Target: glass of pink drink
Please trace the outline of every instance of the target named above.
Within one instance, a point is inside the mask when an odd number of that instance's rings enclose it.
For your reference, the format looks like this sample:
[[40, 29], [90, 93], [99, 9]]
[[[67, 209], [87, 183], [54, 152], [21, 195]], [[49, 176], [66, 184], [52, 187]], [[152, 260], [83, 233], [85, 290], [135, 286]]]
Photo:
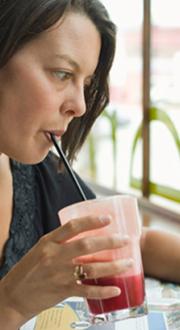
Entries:
[[107, 236], [113, 233], [118, 233], [123, 236], [128, 235], [130, 238], [130, 243], [126, 246], [120, 249], [100, 251], [92, 255], [84, 256], [81, 257], [82, 263], [94, 262], [99, 261], [104, 262], [117, 259], [127, 259], [132, 258], [134, 261], [133, 266], [126, 272], [115, 276], [96, 279], [88, 279], [84, 281], [84, 283], [102, 286], [118, 286], [121, 290], [121, 294], [116, 297], [102, 300], [88, 299], [87, 300], [90, 313], [90, 319], [92, 324], [96, 323], [116, 321], [132, 317], [141, 316], [147, 314], [147, 308], [145, 296], [144, 281], [144, 276], [140, 248], [141, 224], [139, 212], [136, 198], [128, 195], [117, 195], [114, 196], [86, 201], [74, 204], [63, 209], [59, 213], [60, 221], [63, 224], [74, 218], [92, 215], [102, 216], [103, 215], [111, 215], [112, 219], [109, 225], [100, 229], [88, 231], [79, 235], [77, 235], [75, 239], [86, 236]]

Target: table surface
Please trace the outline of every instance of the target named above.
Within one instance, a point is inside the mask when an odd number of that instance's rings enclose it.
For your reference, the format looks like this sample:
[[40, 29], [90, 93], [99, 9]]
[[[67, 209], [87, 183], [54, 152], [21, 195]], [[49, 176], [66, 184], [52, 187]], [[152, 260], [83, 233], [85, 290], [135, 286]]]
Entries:
[[[145, 279], [146, 295], [149, 311], [149, 315], [143, 317], [121, 321], [113, 324], [105, 324], [102, 326], [92, 326], [87, 329], [90, 330], [160, 330], [180, 330], [180, 286], [169, 283], [163, 283], [155, 279], [147, 278]], [[63, 303], [40, 314], [38, 317], [31, 320], [22, 327], [21, 330], [68, 330], [75, 329], [73, 323], [79, 321], [80, 316], [79, 312], [83, 315], [88, 312], [82, 298], [72, 297]], [[78, 330], [82, 330], [86, 328], [84, 323], [79, 326]]]

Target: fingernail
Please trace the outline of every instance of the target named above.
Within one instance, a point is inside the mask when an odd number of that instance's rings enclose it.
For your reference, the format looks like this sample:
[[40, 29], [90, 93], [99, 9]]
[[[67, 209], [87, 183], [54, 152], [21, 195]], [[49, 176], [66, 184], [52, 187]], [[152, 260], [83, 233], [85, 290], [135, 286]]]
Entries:
[[130, 239], [129, 236], [122, 236], [118, 233], [114, 233], [113, 236], [114, 238], [118, 240], [121, 244], [121, 245], [125, 245], [129, 243]]
[[130, 241], [130, 237], [128, 235], [124, 235], [122, 238], [122, 242], [124, 246], [125, 245], [129, 243]]
[[132, 259], [127, 259], [123, 260], [123, 262], [125, 267], [130, 267], [134, 264], [134, 260]]
[[111, 219], [112, 219], [111, 215], [102, 215], [104, 216], [100, 216], [99, 219], [102, 223], [110, 223]]
[[114, 287], [112, 290], [112, 295], [115, 296], [119, 296], [121, 293], [121, 289], [117, 287]]

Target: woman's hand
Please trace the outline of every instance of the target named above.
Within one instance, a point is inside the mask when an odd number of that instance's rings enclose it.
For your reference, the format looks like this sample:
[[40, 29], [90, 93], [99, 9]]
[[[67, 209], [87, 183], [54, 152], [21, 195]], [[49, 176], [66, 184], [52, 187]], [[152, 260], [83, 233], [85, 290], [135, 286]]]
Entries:
[[[100, 218], [94, 217], [87, 217], [73, 220], [69, 222], [65, 225], [42, 237], [39, 241], [4, 278], [0, 281], [0, 300], [3, 304], [4, 310], [11, 310], [17, 319], [18, 326], [20, 326], [33, 316], [65, 299], [70, 296], [81, 296], [89, 298], [102, 299], [112, 297], [120, 294], [119, 288], [113, 287], [104, 287], [81, 284], [77, 284], [73, 274], [75, 267], [75, 261], [78, 257], [90, 254], [102, 250], [119, 248], [128, 243], [128, 239], [120, 237], [116, 235], [107, 237], [87, 237], [69, 241], [73, 237], [85, 231], [100, 228], [109, 224], [111, 220], [107, 217]], [[83, 265], [84, 270], [87, 274], [87, 279], [98, 278], [104, 276], [109, 276], [118, 274], [125, 271], [131, 266], [132, 262], [127, 260], [119, 260], [101, 263], [91, 263]]]

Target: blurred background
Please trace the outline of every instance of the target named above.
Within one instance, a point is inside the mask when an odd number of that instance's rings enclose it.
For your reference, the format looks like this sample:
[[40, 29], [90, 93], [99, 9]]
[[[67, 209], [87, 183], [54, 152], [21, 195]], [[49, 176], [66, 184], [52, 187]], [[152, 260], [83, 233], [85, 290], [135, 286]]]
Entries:
[[75, 169], [88, 181], [105, 191], [108, 189], [113, 192], [132, 193], [152, 204], [156, 209], [165, 210], [171, 215], [180, 218], [180, 21], [179, 0], [102, 0], [109, 12], [118, 29], [116, 55], [110, 78], [110, 104], [95, 124], [89, 137], [75, 163]]

